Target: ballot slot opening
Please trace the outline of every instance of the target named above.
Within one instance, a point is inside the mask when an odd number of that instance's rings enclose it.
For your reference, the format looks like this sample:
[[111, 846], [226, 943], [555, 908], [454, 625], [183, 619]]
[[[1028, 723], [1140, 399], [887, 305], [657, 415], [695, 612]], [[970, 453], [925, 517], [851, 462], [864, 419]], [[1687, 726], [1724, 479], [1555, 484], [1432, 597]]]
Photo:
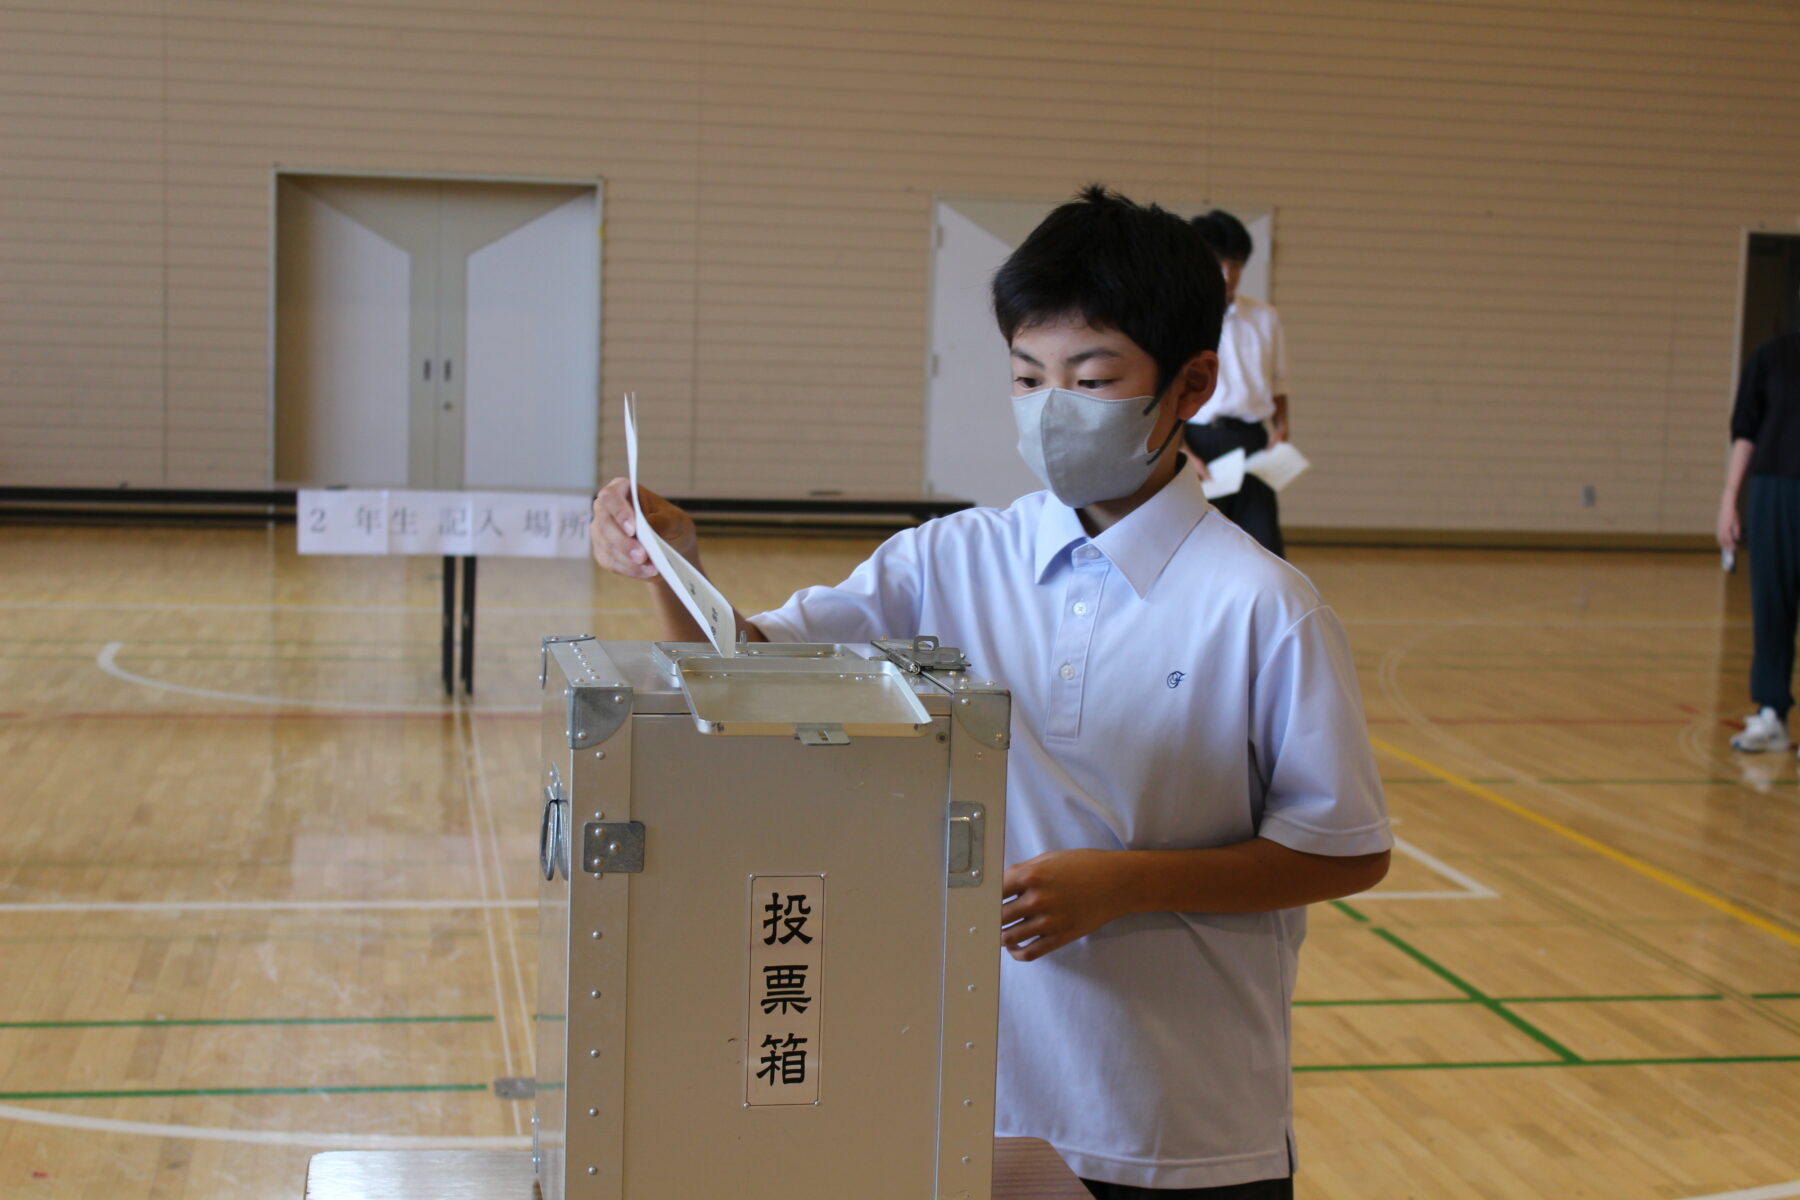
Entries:
[[755, 646], [755, 652], [723, 657], [700, 645], [658, 643], [657, 656], [677, 681], [701, 732], [729, 736], [794, 736], [809, 745], [839, 745], [854, 737], [902, 737], [923, 735], [931, 721], [908, 678], [892, 662], [868, 660], [844, 647], [803, 644]]

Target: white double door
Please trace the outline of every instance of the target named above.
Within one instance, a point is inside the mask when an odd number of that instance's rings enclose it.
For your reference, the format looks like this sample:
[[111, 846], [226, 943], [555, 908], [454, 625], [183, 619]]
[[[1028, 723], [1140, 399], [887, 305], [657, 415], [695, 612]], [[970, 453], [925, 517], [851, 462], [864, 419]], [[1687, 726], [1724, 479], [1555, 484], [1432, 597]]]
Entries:
[[275, 350], [275, 478], [283, 483], [448, 489], [479, 488], [592, 489], [597, 465], [599, 349], [599, 195], [595, 186], [283, 175], [278, 179]]

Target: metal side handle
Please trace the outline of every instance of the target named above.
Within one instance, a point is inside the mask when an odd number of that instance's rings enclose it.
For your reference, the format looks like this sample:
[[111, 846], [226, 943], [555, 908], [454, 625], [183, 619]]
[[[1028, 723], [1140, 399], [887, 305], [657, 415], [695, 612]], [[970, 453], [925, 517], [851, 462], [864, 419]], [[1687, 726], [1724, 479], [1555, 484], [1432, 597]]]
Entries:
[[947, 876], [948, 887], [980, 887], [983, 877], [982, 865], [985, 859], [985, 807], [979, 803], [952, 801], [949, 806], [948, 829]]

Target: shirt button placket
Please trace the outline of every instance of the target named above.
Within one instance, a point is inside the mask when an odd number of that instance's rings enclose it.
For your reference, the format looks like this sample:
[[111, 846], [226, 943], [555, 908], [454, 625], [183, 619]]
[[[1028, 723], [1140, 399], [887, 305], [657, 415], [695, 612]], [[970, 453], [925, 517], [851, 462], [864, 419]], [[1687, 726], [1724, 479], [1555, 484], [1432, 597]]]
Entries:
[[1086, 654], [1091, 638], [1098, 596], [1107, 568], [1095, 547], [1084, 545], [1076, 550], [1065, 596], [1065, 615], [1062, 621], [1052, 662], [1054, 672], [1046, 733], [1051, 736], [1074, 737], [1078, 735]]

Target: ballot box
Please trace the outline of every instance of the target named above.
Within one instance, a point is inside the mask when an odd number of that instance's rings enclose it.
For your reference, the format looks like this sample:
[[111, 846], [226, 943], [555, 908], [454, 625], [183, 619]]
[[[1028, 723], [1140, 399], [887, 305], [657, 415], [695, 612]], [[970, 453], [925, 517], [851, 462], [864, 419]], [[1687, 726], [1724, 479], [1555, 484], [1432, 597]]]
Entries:
[[544, 640], [540, 983], [533, 1134], [536, 1171], [544, 1200], [680, 1200], [727, 1191], [738, 1200], [990, 1200], [1004, 806], [1010, 695], [969, 675], [958, 652], [926, 638], [861, 645], [742, 645], [729, 657], [704, 644], [604, 642], [578, 636]]

